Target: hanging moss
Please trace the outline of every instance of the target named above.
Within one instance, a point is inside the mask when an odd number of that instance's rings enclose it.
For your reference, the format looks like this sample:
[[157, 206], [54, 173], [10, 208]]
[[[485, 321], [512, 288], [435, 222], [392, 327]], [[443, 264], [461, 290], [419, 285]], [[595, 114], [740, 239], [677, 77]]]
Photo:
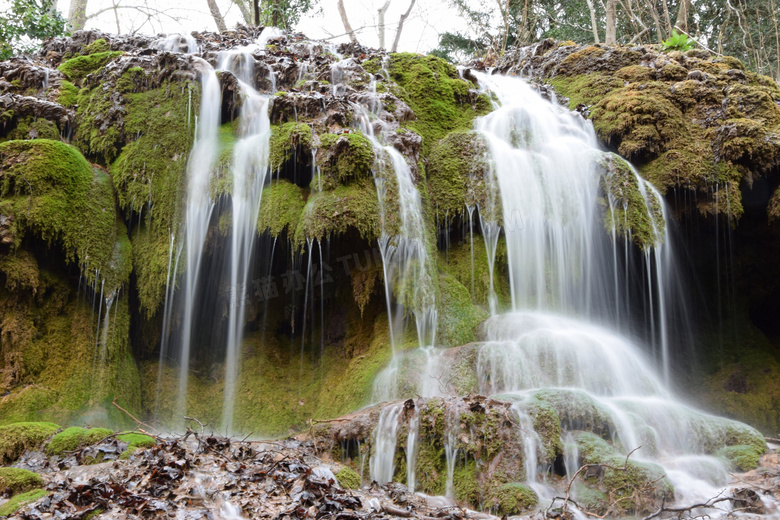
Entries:
[[58, 68], [69, 80], [75, 83], [79, 82], [87, 75], [98, 70], [114, 59], [123, 54], [121, 51], [104, 51], [86, 55], [77, 56], [62, 63]]
[[16, 126], [1, 140], [21, 140], [41, 138], [44, 139], [59, 140], [60, 136], [59, 130], [54, 122], [41, 118], [36, 118], [32, 116], [27, 116], [16, 121]]
[[644, 186], [646, 197], [641, 193], [639, 183], [643, 182], [634, 172], [625, 160], [613, 154], [606, 154], [599, 163], [604, 170], [602, 178], [602, 188], [608, 200], [602, 200], [605, 226], [609, 233], [613, 228], [618, 236], [632, 239], [636, 245], [645, 250], [663, 244], [665, 224], [660, 201], [650, 186]]
[[[135, 82], [142, 82], [143, 70], [128, 69], [123, 97], [126, 99], [123, 132], [133, 139], [122, 148], [121, 152], [111, 166], [111, 173], [119, 204], [131, 221], [144, 220], [132, 230], [133, 260], [141, 308], [146, 316], [152, 316], [160, 306], [164, 297], [167, 278], [171, 234], [176, 235], [181, 221], [184, 186], [188, 157], [193, 143], [195, 117], [197, 113], [199, 86], [191, 82], [165, 82], [158, 88], [137, 92], [133, 91]], [[192, 106], [188, 103], [192, 94]]]
[[333, 235], [342, 235], [353, 229], [357, 231], [364, 240], [371, 241], [376, 240], [380, 235], [379, 220], [379, 211], [375, 186], [370, 179], [363, 179], [346, 186], [339, 186], [333, 190], [318, 192], [314, 194], [308, 199], [295, 233], [295, 242], [302, 245], [306, 239], [321, 240], [325, 237]]
[[290, 236], [297, 228], [303, 210], [305, 206], [304, 193], [303, 189], [285, 180], [274, 182], [263, 189], [257, 225], [258, 232], [262, 233], [268, 231], [272, 236], [277, 237], [285, 230]]
[[371, 178], [375, 158], [373, 145], [364, 135], [356, 131], [342, 134], [333, 134], [329, 133], [320, 135], [320, 145], [318, 149], [317, 163], [320, 168], [321, 179], [314, 179], [313, 183], [321, 182], [324, 189], [332, 188], [336, 186], [353, 180]]
[[116, 215], [110, 181], [105, 172], [91, 166], [75, 148], [57, 141], [40, 139], [31, 141], [10, 141], [0, 144], [0, 162], [5, 172], [0, 188], [0, 194], [9, 205], [14, 216], [14, 234], [17, 245], [26, 233], [34, 234], [50, 244], [61, 244], [67, 262], [78, 259], [81, 264], [88, 264], [91, 272], [84, 271], [89, 278], [94, 276], [94, 269], [108, 272], [117, 240]]
[[475, 305], [472, 301], [468, 290], [453, 277], [445, 274], [439, 274], [439, 281], [440, 293], [437, 301], [438, 307], [438, 322], [437, 343], [444, 346], [455, 346], [462, 345], [476, 340], [477, 327], [490, 316], [484, 309]]
[[491, 200], [495, 200], [497, 194], [488, 194], [489, 186], [487, 186], [484, 178], [487, 173], [487, 148], [483, 138], [474, 131], [465, 132], [457, 131], [449, 134], [433, 147], [428, 160], [426, 171], [431, 201], [439, 218], [463, 215], [466, 211], [466, 206], [480, 206], [484, 211], [488, 208], [487, 199], [492, 195]]
[[300, 148], [304, 153], [311, 150], [312, 145], [313, 135], [311, 127], [305, 123], [289, 122], [284, 124], [272, 126], [272, 133], [269, 145], [270, 147], [270, 166], [272, 171], [277, 171], [291, 159], [293, 149]]

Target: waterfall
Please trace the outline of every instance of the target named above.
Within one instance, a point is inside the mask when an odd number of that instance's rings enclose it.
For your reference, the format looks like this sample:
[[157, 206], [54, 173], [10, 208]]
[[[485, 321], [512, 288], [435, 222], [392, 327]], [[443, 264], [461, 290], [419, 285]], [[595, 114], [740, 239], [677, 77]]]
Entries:
[[195, 310], [198, 299], [198, 289], [197, 285], [201, 264], [203, 248], [214, 204], [209, 192], [209, 179], [216, 158], [218, 126], [220, 122], [221, 94], [219, 82], [215, 70], [205, 61], [197, 60], [202, 69], [201, 76], [202, 93], [199, 118], [197, 122], [196, 137], [187, 165], [186, 182], [185, 237], [186, 269], [185, 273], [181, 333], [181, 340], [179, 350], [179, 379], [176, 409], [177, 418], [185, 416], [191, 347]]

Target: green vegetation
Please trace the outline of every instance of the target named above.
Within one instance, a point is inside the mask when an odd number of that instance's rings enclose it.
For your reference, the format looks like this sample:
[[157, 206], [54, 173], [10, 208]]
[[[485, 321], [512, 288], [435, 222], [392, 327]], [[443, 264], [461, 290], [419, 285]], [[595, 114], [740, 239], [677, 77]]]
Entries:
[[124, 460], [128, 458], [139, 449], [154, 447], [158, 442], [152, 437], [144, 434], [135, 433], [117, 434], [117, 439], [128, 444], [126, 450], [120, 455], [120, 459]]
[[109, 62], [123, 54], [121, 51], [104, 51], [86, 55], [77, 56], [62, 63], [58, 68], [69, 80], [75, 83], [79, 83], [83, 80], [85, 76], [103, 67]]
[[263, 189], [257, 225], [258, 232], [269, 232], [272, 236], [277, 237], [284, 231], [290, 237], [295, 233], [306, 203], [303, 189], [285, 180], [274, 181]]
[[88, 430], [81, 427], [71, 427], [64, 430], [53, 437], [46, 447], [46, 452], [50, 455], [63, 455], [67, 452], [73, 451], [77, 449], [95, 444], [107, 437], [114, 434], [113, 430], [102, 428], [93, 428]]
[[40, 475], [29, 470], [17, 468], [6, 468], [4, 467], [0, 469], [0, 495], [7, 494], [13, 495], [22, 492], [28, 491], [32, 489], [42, 487], [44, 482]]
[[518, 483], [509, 483], [501, 486], [494, 490], [493, 496], [488, 499], [485, 504], [488, 509], [495, 510], [496, 515], [516, 515], [528, 511], [538, 503], [538, 496], [533, 490], [522, 484]]
[[291, 159], [293, 149], [299, 149], [301, 153], [310, 153], [313, 139], [313, 135], [311, 127], [304, 123], [289, 122], [284, 124], [272, 126], [272, 133], [269, 144], [270, 148], [270, 165], [272, 171], [277, 171], [286, 163]]
[[736, 446], [729, 446], [722, 448], [716, 452], [716, 456], [723, 458], [727, 461], [738, 471], [749, 471], [757, 467], [760, 459], [761, 452], [757, 451], [755, 446], [745, 445], [738, 445]]
[[60, 104], [66, 107], [73, 107], [77, 102], [79, 89], [76, 85], [66, 80], [62, 80], [57, 100]]
[[370, 178], [375, 159], [373, 144], [360, 132], [352, 131], [344, 134], [333, 134], [329, 133], [320, 135], [320, 145], [318, 149], [317, 162], [320, 168], [321, 179], [314, 178], [313, 185], [322, 181], [323, 189], [332, 188], [351, 181]]
[[337, 480], [340, 486], [347, 489], [359, 489], [361, 482], [360, 476], [356, 472], [351, 469], [347, 467], [342, 467], [335, 475]]
[[[416, 119], [407, 123], [408, 128], [423, 136], [422, 151], [423, 155], [427, 155], [434, 145], [451, 131], [458, 130], [470, 130], [474, 117], [485, 114], [491, 110], [491, 104], [487, 96], [471, 91], [472, 85], [460, 77], [455, 67], [444, 60], [434, 56], [424, 56], [408, 53], [390, 54], [391, 59], [388, 68], [391, 79], [399, 86], [390, 90], [410, 106], [414, 113]], [[378, 59], [364, 61], [364, 68], [369, 71], [378, 68]]]
[[695, 48], [695, 41], [689, 38], [687, 35], [678, 33], [676, 30], [672, 30], [671, 36], [662, 42], [662, 46], [665, 51], [675, 50], [682, 51], [687, 51]]
[[18, 509], [39, 499], [47, 495], [46, 491], [42, 489], [37, 489], [13, 496], [9, 501], [2, 505], [0, 505], [0, 517], [12, 516]]
[[14, 0], [5, 4], [7, 8], [0, 13], [0, 60], [6, 60], [15, 55], [37, 52], [40, 48], [40, 41], [47, 38], [64, 35], [66, 31], [66, 21], [54, 7], [56, 3], [51, 0]]
[[462, 345], [476, 340], [476, 333], [478, 326], [490, 316], [485, 309], [476, 306], [472, 301], [468, 290], [456, 279], [450, 275], [440, 274], [439, 279], [440, 294], [437, 301], [438, 307], [439, 326], [437, 334], [437, 343], [447, 346], [455, 346]]
[[40, 138], [44, 139], [59, 140], [60, 136], [60, 131], [55, 123], [45, 119], [28, 116], [15, 121], [16, 126], [12, 130], [7, 133], [5, 137], [0, 140], [20, 140]]

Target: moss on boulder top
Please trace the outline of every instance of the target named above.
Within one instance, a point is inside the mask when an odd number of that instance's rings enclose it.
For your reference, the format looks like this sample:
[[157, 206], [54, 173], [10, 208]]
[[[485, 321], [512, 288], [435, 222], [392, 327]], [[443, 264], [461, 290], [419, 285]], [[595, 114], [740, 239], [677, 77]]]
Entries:
[[10, 464], [16, 461], [25, 451], [38, 448], [60, 429], [58, 425], [46, 422], [21, 422], [0, 426], [0, 464]]
[[6, 468], [4, 467], [0, 469], [0, 495], [14, 495], [18, 493], [28, 491], [32, 489], [43, 487], [43, 481], [40, 475], [29, 470], [17, 468]]
[[102, 428], [94, 428], [88, 429], [80, 427], [71, 427], [64, 430], [53, 437], [46, 447], [46, 452], [50, 455], [63, 455], [68, 452], [94, 444], [113, 434], [113, 430]]
[[[599, 137], [611, 147], [638, 166], [640, 173], [654, 184], [662, 194], [675, 187], [697, 191], [698, 210], [704, 214], [727, 213], [738, 219], [742, 213], [740, 186], [743, 181], [749, 183], [757, 176], [772, 173], [780, 162], [780, 87], [771, 78], [747, 71], [740, 61], [730, 57], [716, 57], [702, 50], [662, 52], [658, 46], [612, 47], [566, 45], [547, 41], [539, 53], [512, 52], [502, 59], [499, 70], [508, 73], [527, 72], [539, 81], [549, 82], [559, 94], [568, 97], [570, 109], [578, 108], [588, 114]], [[715, 187], [729, 194], [716, 200]]]

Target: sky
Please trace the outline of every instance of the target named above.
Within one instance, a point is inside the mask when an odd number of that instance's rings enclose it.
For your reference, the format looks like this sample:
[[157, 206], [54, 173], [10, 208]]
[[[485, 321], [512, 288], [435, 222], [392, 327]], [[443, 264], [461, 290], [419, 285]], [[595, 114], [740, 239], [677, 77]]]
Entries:
[[[143, 25], [139, 32], [146, 34], [168, 33], [216, 30], [216, 26], [209, 12], [206, 0], [167, 0], [163, 2], [150, 0], [89, 0], [87, 15], [109, 8], [106, 12], [88, 20], [86, 28], [117, 33], [117, 21], [112, 6], [114, 1], [119, 5], [132, 6], [145, 4], [157, 10], [166, 10], [159, 20]], [[404, 26], [398, 50], [425, 54], [437, 46], [440, 33], [455, 30], [464, 23], [455, 9], [444, 0], [417, 0]], [[328, 39], [336, 43], [348, 41], [337, 8], [337, 0], [319, 0], [319, 10], [303, 18], [295, 29], [314, 39]], [[378, 47], [378, 38], [376, 30], [376, 11], [385, 0], [344, 0], [346, 12], [361, 44], [371, 47]], [[408, 8], [410, 0], [392, 0], [385, 18], [386, 28], [385, 42], [387, 47], [391, 45], [400, 16]], [[132, 9], [119, 9], [119, 25], [121, 32], [128, 32], [141, 26], [144, 18]], [[240, 13], [230, 0], [216, 0], [229, 28], [240, 22]], [[58, 8], [66, 18], [70, 5], [70, 0], [59, 0]]]

